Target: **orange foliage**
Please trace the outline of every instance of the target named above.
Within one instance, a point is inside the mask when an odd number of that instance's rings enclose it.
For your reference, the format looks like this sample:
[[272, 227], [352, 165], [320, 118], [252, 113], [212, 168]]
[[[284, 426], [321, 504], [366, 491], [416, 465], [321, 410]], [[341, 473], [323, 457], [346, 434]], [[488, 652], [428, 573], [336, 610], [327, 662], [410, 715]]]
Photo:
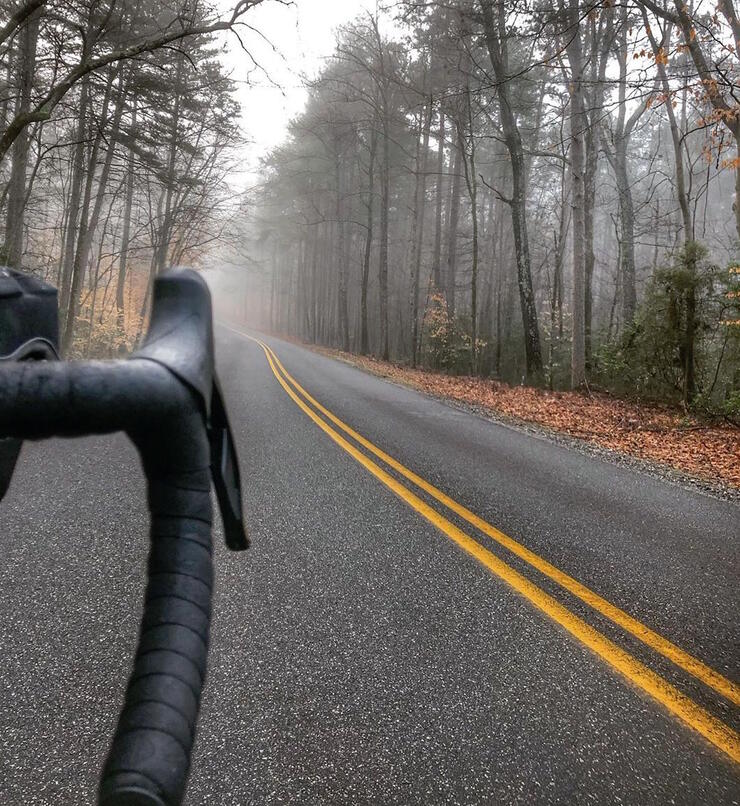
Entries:
[[669, 63], [669, 59], [667, 51], [661, 46], [655, 54], [655, 59], [656, 63], [666, 65]]

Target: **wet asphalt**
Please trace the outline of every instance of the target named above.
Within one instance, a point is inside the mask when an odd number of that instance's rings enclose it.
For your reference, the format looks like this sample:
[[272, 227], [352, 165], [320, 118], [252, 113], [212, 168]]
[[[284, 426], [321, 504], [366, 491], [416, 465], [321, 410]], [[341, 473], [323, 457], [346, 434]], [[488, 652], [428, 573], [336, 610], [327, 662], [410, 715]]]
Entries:
[[[717, 749], [619, 674], [435, 529], [336, 445], [299, 409], [276, 381], [259, 346], [229, 331], [218, 331], [219, 368], [241, 457], [252, 549], [245, 555], [231, 555], [216, 536], [218, 565], [210, 666], [186, 804], [205, 804], [730, 804], [740, 802], [739, 768]], [[740, 564], [740, 507], [489, 421], [277, 339], [267, 339], [289, 371], [316, 398], [367, 438], [481, 516], [734, 681], [740, 678], [738, 583]], [[10, 492], [0, 506], [0, 648], [0, 805], [93, 804], [96, 782], [121, 702], [138, 624], [147, 542], [144, 484], [135, 453], [122, 436], [26, 445]], [[737, 709], [453, 517], [468, 533], [727, 724], [740, 728]]]

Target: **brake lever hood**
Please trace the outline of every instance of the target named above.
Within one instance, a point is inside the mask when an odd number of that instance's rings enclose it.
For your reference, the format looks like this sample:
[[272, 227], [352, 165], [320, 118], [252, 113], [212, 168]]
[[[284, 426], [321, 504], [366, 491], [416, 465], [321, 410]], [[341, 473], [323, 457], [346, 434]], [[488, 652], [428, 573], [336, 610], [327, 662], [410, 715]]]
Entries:
[[211, 450], [211, 467], [212, 477], [223, 522], [226, 545], [233, 550], [245, 550], [249, 545], [244, 522], [238, 457], [215, 368], [212, 310], [210, 293], [206, 283], [196, 271], [184, 268], [173, 268], [158, 276], [154, 281], [151, 319], [149, 329], [141, 346], [130, 358], [152, 360], [164, 366], [198, 395], [207, 424]]

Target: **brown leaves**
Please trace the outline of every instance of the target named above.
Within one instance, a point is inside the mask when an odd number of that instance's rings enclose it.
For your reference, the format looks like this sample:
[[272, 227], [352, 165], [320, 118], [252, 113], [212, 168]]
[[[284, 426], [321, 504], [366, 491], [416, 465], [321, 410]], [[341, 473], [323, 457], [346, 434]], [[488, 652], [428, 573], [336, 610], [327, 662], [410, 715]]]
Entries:
[[660, 64], [667, 65], [669, 62], [669, 57], [667, 52], [664, 47], [660, 46], [655, 55], [655, 61]]
[[472, 404], [521, 421], [535, 423], [606, 448], [633, 456], [663, 463], [690, 474], [722, 482], [740, 488], [740, 429], [729, 426], [707, 424], [667, 407], [634, 403], [599, 393], [589, 396], [574, 392], [553, 392], [527, 387], [512, 387], [497, 381], [465, 376], [457, 377], [403, 367], [373, 359], [341, 353], [342, 358], [373, 373], [440, 397]]

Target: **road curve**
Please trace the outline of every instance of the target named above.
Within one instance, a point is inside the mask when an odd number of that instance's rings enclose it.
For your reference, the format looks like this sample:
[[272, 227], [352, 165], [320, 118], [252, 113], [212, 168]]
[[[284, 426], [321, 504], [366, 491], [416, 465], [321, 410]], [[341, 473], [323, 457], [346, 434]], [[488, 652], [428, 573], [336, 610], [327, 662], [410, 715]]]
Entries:
[[[219, 367], [240, 450], [253, 547], [246, 557], [219, 552], [211, 663], [187, 804], [425, 804], [738, 803], [740, 779], [732, 754], [740, 720], [734, 697], [740, 677], [738, 571], [740, 508], [496, 424], [283, 341], [264, 338], [274, 357], [243, 335], [219, 329]], [[134, 452], [122, 438], [27, 445], [10, 493], [0, 507], [4, 562], [0, 568], [0, 640], [5, 655], [0, 690], [0, 805], [90, 803], [124, 688], [139, 613], [146, 538], [143, 483]], [[332, 415], [428, 485], [424, 490], [346, 432], [298, 391], [299, 386]], [[491, 527], [491, 535], [472, 525], [467, 512]], [[720, 732], [703, 736], [699, 716]], [[453, 510], [429, 491], [435, 489], [454, 503]], [[675, 702], [661, 701], [661, 692], [675, 692]], [[615, 657], [631, 659], [623, 670], [615, 666]], [[593, 632], [607, 643], [587, 644]], [[515, 542], [507, 548], [493, 533]]]

